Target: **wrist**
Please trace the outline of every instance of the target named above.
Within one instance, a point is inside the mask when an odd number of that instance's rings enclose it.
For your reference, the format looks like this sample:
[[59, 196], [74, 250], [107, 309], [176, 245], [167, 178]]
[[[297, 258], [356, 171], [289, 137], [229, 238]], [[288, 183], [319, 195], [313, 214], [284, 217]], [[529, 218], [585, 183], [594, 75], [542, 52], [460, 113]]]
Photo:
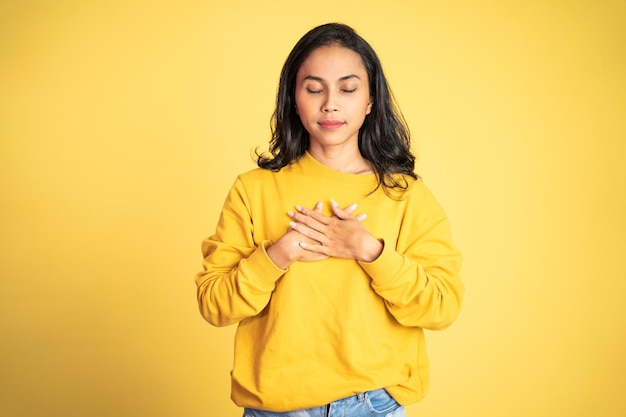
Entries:
[[289, 251], [282, 247], [279, 240], [275, 243], [271, 244], [266, 250], [266, 252], [271, 261], [279, 268], [285, 270], [296, 260], [289, 255]]
[[384, 248], [384, 242], [382, 239], [378, 239], [372, 236], [371, 239], [366, 240], [363, 249], [361, 257], [356, 259], [360, 262], [370, 263], [375, 261], [381, 254]]

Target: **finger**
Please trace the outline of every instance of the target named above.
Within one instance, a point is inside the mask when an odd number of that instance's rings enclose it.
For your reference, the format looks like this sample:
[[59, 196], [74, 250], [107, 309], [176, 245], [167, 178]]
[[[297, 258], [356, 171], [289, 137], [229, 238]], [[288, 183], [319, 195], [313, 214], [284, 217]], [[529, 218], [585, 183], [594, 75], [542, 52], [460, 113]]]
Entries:
[[[289, 227], [293, 230], [296, 231], [302, 235], [307, 237], [315, 241], [322, 243], [326, 242], [326, 238], [324, 234], [313, 227], [301, 222], [293, 221], [289, 223]], [[317, 225], [313, 225], [319, 227], [319, 223]]]
[[321, 213], [322, 207], [321, 203], [317, 203], [319, 204], [319, 209], [317, 205], [314, 210], [309, 209], [301, 206], [296, 206], [297, 212], [292, 212], [288, 213], [292, 218], [303, 223], [311, 225], [306, 219], [312, 219], [324, 225], [328, 224], [330, 220], [330, 217], [326, 216]]
[[[333, 210], [334, 214], [339, 218], [343, 220], [347, 219], [350, 216], [346, 216], [352, 214], [357, 207], [356, 202], [344, 208], [343, 211], [348, 214], [342, 217], [337, 211], [340, 210], [338, 205], [334, 199], [331, 199], [331, 203]], [[360, 222], [364, 221], [367, 217], [367, 214], [362, 213], [354, 217]]]
[[327, 255], [328, 255], [327, 251], [327, 247], [324, 246], [320, 244], [312, 244], [302, 241], [299, 244], [300, 247], [308, 251], [322, 254]]
[[[356, 209], [356, 203], [353, 204], [349, 206], [345, 209], [340, 208], [337, 202], [333, 199], [331, 199], [331, 204], [333, 212], [337, 218], [344, 220], [347, 219], [351, 216], [351, 212], [355, 209]], [[347, 210], [350, 209], [352, 210]]]
[[[318, 202], [313, 208], [312, 210], [318, 213], [321, 213], [323, 208], [323, 204], [322, 202]], [[289, 217], [294, 218], [295, 218], [296, 213], [293, 211], [288, 211], [287, 213]], [[301, 211], [305, 209], [301, 206], [297, 205], [296, 208], [296, 210]]]
[[299, 233], [316, 241], [321, 243], [321, 239], [325, 237], [323, 233], [325, 225], [321, 220], [328, 217], [321, 214], [323, 207], [322, 202], [317, 202], [312, 211], [301, 206], [296, 206], [297, 212], [288, 212], [288, 215], [294, 220], [289, 223], [289, 227]]
[[352, 204], [344, 208], [343, 210], [350, 214], [357, 208], [357, 204], [355, 203]]

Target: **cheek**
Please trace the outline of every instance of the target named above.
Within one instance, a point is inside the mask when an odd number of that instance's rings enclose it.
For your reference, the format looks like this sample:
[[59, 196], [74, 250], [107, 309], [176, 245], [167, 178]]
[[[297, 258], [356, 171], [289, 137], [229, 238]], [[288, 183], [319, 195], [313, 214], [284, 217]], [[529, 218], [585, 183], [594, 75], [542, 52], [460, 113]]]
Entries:
[[296, 103], [295, 106], [295, 112], [297, 116], [297, 117], [303, 125], [306, 125], [307, 121], [307, 111], [306, 106], [302, 106], [301, 104]]
[[297, 94], [296, 93], [295, 100], [295, 109], [297, 114], [301, 117], [302, 117], [303, 113], [306, 113], [306, 107], [307, 109], [306, 102]]
[[295, 106], [296, 110], [297, 113], [302, 120], [307, 119], [305, 118], [311, 117], [312, 109], [312, 105], [310, 101], [303, 100], [299, 100], [296, 98]]

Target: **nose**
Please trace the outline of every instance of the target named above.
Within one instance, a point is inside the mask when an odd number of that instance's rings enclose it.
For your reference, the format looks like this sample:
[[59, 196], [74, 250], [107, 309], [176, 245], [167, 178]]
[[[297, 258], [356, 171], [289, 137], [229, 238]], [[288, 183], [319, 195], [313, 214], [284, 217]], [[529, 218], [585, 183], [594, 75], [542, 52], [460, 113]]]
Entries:
[[327, 113], [339, 111], [339, 106], [337, 102], [336, 98], [334, 94], [330, 93], [331, 94], [328, 94], [322, 108], [323, 112]]

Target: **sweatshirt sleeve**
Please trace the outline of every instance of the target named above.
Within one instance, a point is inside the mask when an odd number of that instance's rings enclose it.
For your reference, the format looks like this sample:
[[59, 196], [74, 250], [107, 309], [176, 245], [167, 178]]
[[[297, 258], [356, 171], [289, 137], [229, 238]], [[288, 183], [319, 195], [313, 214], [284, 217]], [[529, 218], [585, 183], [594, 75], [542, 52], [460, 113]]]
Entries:
[[372, 279], [372, 287], [385, 301], [387, 308], [400, 324], [434, 330], [446, 328], [453, 323], [459, 312], [464, 292], [464, 286], [460, 280], [461, 254], [451, 241], [451, 232], [447, 217], [430, 192], [419, 181], [414, 184], [418, 189], [412, 196], [404, 214], [403, 224], [397, 242], [384, 242], [383, 253], [372, 263], [361, 263], [362, 267]]
[[228, 194], [214, 235], [202, 241], [203, 271], [196, 275], [197, 297], [201, 314], [210, 323], [216, 326], [224, 326], [238, 322], [244, 318], [254, 316], [263, 310], [269, 301], [276, 282], [286, 272], [274, 264], [267, 254], [266, 249], [272, 242], [266, 241], [255, 244], [253, 233], [254, 228], [244, 186], [239, 177]]

